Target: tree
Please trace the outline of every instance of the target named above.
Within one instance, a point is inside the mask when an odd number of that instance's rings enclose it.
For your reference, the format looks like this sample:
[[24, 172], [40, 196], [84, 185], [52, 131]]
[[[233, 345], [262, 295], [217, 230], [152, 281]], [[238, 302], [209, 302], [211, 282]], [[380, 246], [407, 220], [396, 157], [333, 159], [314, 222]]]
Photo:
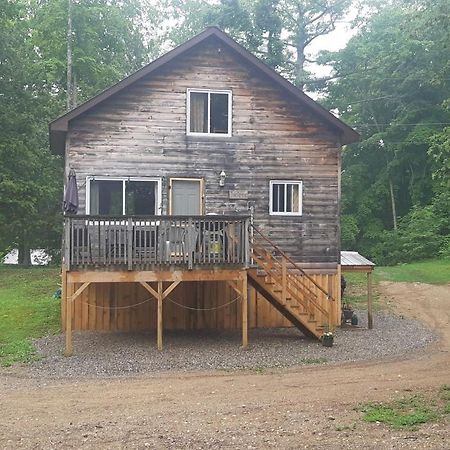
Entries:
[[307, 49], [310, 44], [320, 36], [326, 35], [335, 29], [337, 21], [344, 16], [351, 2], [350, 0], [280, 0], [278, 8], [281, 21], [283, 25], [283, 29], [287, 35], [286, 44], [290, 50], [294, 50], [294, 65], [293, 76], [296, 85], [302, 89], [312, 75], [307, 70], [305, 65], [309, 62], [316, 62], [307, 58]]
[[[397, 228], [397, 218], [409, 217], [413, 210], [427, 207], [438, 193], [432, 179], [432, 171], [436, 177], [441, 175], [446, 159], [445, 152], [446, 142], [444, 126], [450, 122], [450, 115], [446, 106], [449, 95], [449, 65], [446, 50], [450, 42], [449, 23], [445, 1], [418, 0], [414, 2], [398, 2], [381, 10], [370, 19], [342, 52], [324, 54], [322, 61], [331, 62], [335, 71], [334, 78], [327, 83], [328, 98], [325, 104], [330, 108], [337, 108], [342, 119], [359, 130], [362, 136], [361, 142], [344, 150], [343, 213], [355, 219], [358, 231], [357, 248], [370, 254], [377, 248], [378, 255], [389, 250], [389, 237], [383, 231]], [[410, 218], [415, 223], [424, 223], [416, 220], [420, 215], [416, 214]], [[402, 226], [403, 232], [413, 229]], [[434, 167], [430, 155], [434, 156]]]
[[[66, 110], [66, 90], [72, 83], [67, 83], [67, 48], [68, 0], [21, 0], [0, 3], [0, 94], [0, 127], [0, 254], [12, 248], [19, 248], [19, 261], [24, 264], [30, 264], [30, 248], [45, 248], [52, 252], [60, 248], [62, 189], [63, 172], [61, 158], [50, 154], [48, 143], [48, 123]], [[137, 0], [118, 1], [114, 0], [72, 0], [73, 87], [70, 107], [92, 96], [140, 67], [146, 59], [152, 42], [142, 34], [143, 12]]]
[[352, 0], [221, 0], [217, 2], [205, 0], [190, 0], [186, 2], [176, 1], [166, 4], [166, 20], [177, 24], [165, 35], [175, 44], [179, 44], [211, 25], [217, 26], [229, 34], [250, 51], [302, 88], [311, 76], [306, 69], [306, 64], [312, 61], [307, 58], [307, 47], [317, 38], [334, 30], [337, 22], [346, 12]]
[[0, 253], [15, 247], [19, 249], [19, 263], [30, 264], [30, 247], [54, 242], [55, 213], [59, 208], [54, 203], [61, 193], [55, 182], [57, 171], [57, 159], [51, 155], [45, 147], [45, 128], [41, 127], [39, 119], [46, 109], [42, 104], [42, 97], [37, 89], [29, 69], [25, 62], [29, 60], [29, 49], [27, 42], [26, 5], [20, 2], [3, 2], [0, 6], [0, 25], [2, 46], [0, 52], [1, 67], [0, 78], [0, 88], [2, 104], [0, 111], [1, 134], [0, 141]]

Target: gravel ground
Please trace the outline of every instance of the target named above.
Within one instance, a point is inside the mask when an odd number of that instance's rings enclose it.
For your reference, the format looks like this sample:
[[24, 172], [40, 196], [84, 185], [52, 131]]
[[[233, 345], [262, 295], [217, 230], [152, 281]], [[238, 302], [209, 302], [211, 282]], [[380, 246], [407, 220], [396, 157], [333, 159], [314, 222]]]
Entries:
[[[297, 329], [258, 329], [249, 331], [249, 347], [247, 351], [240, 350], [240, 330], [183, 332], [165, 331], [163, 352], [156, 351], [155, 333], [122, 333], [90, 332], [74, 333], [74, 356], [67, 358], [63, 356], [64, 336], [52, 336], [39, 339], [34, 342], [38, 352], [43, 358], [33, 363], [30, 372], [33, 377], [62, 378], [81, 377], [94, 378], [118, 377], [165, 371], [226, 370], [242, 369], [260, 371], [270, 368], [292, 367], [302, 365], [336, 363], [403, 356], [407, 353], [423, 349], [436, 339], [425, 325], [420, 322], [384, 313], [377, 313], [374, 318], [375, 329], [371, 330], [352, 327], [337, 330], [333, 348], [323, 347], [319, 342], [305, 338]], [[359, 314], [361, 328], [366, 326], [366, 314], [363, 310]]]

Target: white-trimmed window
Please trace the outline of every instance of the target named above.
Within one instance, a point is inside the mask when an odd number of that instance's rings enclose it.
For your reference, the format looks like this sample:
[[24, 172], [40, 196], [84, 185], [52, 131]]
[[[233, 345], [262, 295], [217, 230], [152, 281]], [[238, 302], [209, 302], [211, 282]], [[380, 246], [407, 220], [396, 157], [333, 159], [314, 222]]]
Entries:
[[187, 134], [192, 135], [212, 135], [231, 136], [232, 112], [232, 93], [228, 90], [215, 90], [187, 89]]
[[302, 181], [290, 180], [270, 180], [270, 202], [269, 211], [270, 215], [302, 215]]
[[137, 177], [110, 177], [88, 176], [86, 184], [86, 214], [91, 215], [109, 215], [113, 216], [124, 215], [161, 215], [161, 179], [157, 178]]

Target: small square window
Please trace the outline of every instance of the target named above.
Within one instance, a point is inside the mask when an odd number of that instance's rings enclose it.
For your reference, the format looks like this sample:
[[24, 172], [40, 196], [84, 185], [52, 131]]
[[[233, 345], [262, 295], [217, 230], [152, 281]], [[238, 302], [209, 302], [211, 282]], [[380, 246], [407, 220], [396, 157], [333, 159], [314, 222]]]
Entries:
[[187, 94], [187, 110], [188, 114], [187, 121], [187, 133], [196, 135], [199, 134], [210, 134], [231, 136], [231, 91], [209, 91], [188, 89]]
[[270, 193], [269, 197], [270, 201], [269, 213], [272, 215], [302, 215], [302, 181], [296, 181], [272, 180], [270, 183]]

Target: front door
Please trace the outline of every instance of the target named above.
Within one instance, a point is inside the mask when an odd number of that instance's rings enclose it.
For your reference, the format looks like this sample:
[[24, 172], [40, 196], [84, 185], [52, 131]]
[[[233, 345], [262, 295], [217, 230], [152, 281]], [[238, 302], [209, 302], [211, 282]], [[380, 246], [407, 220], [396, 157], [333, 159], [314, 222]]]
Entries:
[[170, 181], [170, 215], [202, 215], [202, 179], [182, 179], [172, 178]]

